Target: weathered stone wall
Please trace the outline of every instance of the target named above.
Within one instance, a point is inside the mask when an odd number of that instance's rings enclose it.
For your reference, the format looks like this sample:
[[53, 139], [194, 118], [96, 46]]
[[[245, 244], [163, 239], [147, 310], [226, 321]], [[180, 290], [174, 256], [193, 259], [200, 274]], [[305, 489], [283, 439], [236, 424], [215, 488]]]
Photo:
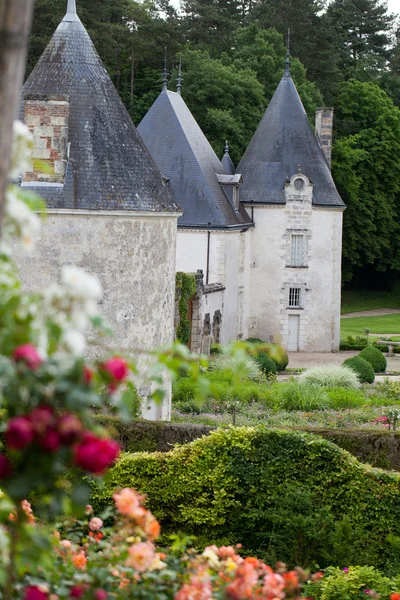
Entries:
[[[78, 266], [99, 277], [105, 294], [100, 309], [113, 330], [113, 336], [100, 338], [92, 336], [89, 357], [93, 359], [103, 356], [106, 350], [114, 350], [133, 355], [136, 349], [153, 349], [174, 339], [175, 256], [176, 246], [177, 215], [150, 213], [101, 212], [49, 210], [37, 247], [32, 255], [26, 255], [16, 247], [15, 253], [24, 286], [31, 290], [41, 290], [50, 283], [59, 280], [60, 266], [70, 264]], [[158, 407], [151, 405], [145, 407], [145, 418], [169, 418], [169, 405]], [[143, 384], [139, 391], [142, 396], [149, 392]]]
[[69, 97], [64, 95], [28, 95], [25, 99], [24, 120], [33, 135], [34, 145], [32, 155], [32, 167], [25, 175], [24, 182], [43, 182], [57, 184], [63, 184], [65, 176], [68, 158], [68, 129], [69, 107]]

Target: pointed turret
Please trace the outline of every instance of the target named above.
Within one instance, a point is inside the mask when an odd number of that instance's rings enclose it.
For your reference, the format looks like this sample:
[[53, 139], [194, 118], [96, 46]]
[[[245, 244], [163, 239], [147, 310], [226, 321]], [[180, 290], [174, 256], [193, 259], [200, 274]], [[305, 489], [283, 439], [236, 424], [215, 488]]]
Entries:
[[313, 205], [343, 207], [343, 203], [336, 188], [323, 152], [317, 140], [290, 74], [290, 61], [288, 53], [286, 61], [285, 72], [269, 105], [249, 145], [236, 170], [243, 175], [243, 184], [241, 188], [241, 200], [244, 202], [266, 204], [284, 204], [285, 200], [283, 192], [286, 180], [299, 171], [297, 166], [301, 165], [302, 173], [313, 181]]
[[239, 187], [241, 178], [234, 179], [227, 173], [180, 94], [164, 89], [161, 93], [138, 126], [138, 131], [163, 175], [168, 178], [170, 188], [176, 203], [182, 208], [183, 214], [178, 221], [178, 227], [192, 227], [209, 229], [240, 228], [251, 226], [252, 223], [245, 210], [239, 203], [235, 204], [232, 194], [233, 187]]
[[[67, 12], [22, 90], [21, 105], [21, 117], [33, 131], [35, 147], [31, 172], [27, 173], [22, 184], [36, 189], [45, 199], [48, 207], [99, 210], [118, 210], [174, 212], [178, 209], [160, 173], [137, 132], [76, 11], [75, 0], [68, 0]], [[47, 168], [40, 167], [47, 162]]]
[[227, 174], [233, 175], [235, 172], [235, 168], [230, 156], [229, 152], [229, 148], [228, 141], [225, 142], [224, 153], [223, 157], [221, 161], [221, 162], [224, 167]]

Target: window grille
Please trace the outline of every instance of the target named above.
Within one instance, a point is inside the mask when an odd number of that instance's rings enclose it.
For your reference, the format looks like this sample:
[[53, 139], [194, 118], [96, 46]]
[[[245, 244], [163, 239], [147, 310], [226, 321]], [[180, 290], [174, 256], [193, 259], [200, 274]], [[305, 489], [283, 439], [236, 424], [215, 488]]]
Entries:
[[304, 235], [294, 234], [291, 237], [291, 248], [290, 265], [296, 267], [303, 266], [304, 260]]
[[289, 307], [300, 307], [300, 288], [289, 288]]

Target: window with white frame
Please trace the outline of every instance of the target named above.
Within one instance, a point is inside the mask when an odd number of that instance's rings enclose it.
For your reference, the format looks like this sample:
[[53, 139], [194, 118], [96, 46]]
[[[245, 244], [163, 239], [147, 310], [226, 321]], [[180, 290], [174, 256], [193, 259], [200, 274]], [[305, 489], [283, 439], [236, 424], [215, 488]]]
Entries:
[[300, 306], [300, 289], [302, 288], [289, 288], [289, 307], [294, 308], [299, 308]]
[[298, 267], [303, 266], [304, 262], [304, 235], [300, 234], [292, 234], [291, 237], [290, 260], [290, 266]]

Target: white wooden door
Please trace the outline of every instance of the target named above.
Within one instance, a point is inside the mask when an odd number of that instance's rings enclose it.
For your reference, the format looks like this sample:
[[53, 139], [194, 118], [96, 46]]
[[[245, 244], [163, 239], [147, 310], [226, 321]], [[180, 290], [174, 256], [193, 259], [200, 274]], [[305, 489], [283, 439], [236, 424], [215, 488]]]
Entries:
[[288, 343], [287, 347], [288, 351], [298, 351], [299, 329], [299, 315], [289, 315], [288, 330]]

